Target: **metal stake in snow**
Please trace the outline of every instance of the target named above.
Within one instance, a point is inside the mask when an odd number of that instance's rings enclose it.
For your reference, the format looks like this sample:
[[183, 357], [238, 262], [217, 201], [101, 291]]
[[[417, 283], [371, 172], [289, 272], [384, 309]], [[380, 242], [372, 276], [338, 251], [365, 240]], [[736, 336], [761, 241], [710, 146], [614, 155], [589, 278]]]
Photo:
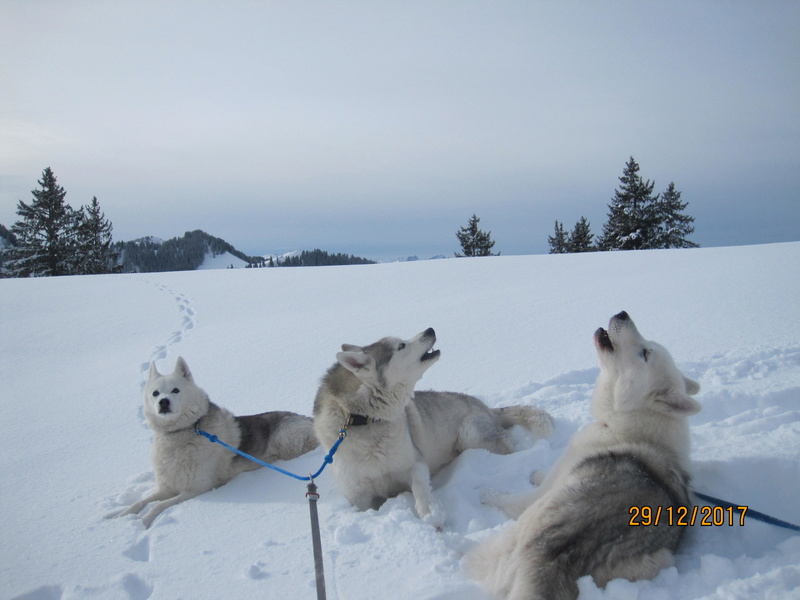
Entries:
[[320, 498], [317, 492], [317, 488], [312, 478], [307, 486], [307, 491], [306, 496], [309, 501], [309, 505], [311, 524], [313, 552], [315, 567], [315, 571], [317, 595], [317, 600], [326, 600], [326, 594], [324, 577], [323, 562], [318, 515], [317, 508], [317, 500]]
[[306, 477], [297, 475], [260, 460], [246, 453], [219, 440], [217, 436], [198, 429], [197, 422], [194, 427], [195, 433], [205, 437], [213, 443], [217, 443], [242, 456], [260, 465], [272, 469], [299, 480], [308, 481], [306, 496], [309, 500], [312, 535], [313, 552], [314, 556], [317, 593], [317, 600], [326, 600], [321, 542], [317, 506], [318, 495], [317, 487], [314, 483], [314, 477], [320, 475], [327, 465], [333, 463], [333, 456], [346, 436], [349, 422], [343, 425], [339, 433], [338, 439], [325, 457], [322, 465], [317, 472]]

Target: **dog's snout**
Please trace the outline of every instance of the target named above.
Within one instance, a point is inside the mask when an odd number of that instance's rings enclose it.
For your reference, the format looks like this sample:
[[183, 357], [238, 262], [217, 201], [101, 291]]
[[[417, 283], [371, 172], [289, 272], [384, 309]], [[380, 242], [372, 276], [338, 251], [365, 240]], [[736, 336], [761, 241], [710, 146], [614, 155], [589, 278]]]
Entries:
[[170, 411], [170, 400], [167, 398], [162, 398], [159, 402], [159, 412], [161, 413], [165, 413]]
[[435, 331], [434, 329], [429, 327], [429, 328], [425, 330], [424, 335], [424, 337], [436, 337]]
[[621, 311], [621, 312], [617, 314], [614, 318], [619, 320], [626, 321], [631, 319], [626, 311]]

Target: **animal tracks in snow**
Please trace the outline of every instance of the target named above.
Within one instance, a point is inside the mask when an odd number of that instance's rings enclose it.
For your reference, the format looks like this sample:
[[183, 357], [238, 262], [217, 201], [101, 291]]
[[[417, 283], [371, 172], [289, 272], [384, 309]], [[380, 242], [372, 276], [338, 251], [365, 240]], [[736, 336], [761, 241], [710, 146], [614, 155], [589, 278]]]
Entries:
[[[153, 284], [156, 289], [173, 297], [179, 314], [178, 326], [168, 334], [163, 342], [155, 347], [148, 361], [141, 363], [140, 367], [143, 377], [142, 386], [152, 362], [165, 359], [172, 347], [182, 342], [186, 336], [196, 326], [196, 311], [191, 300], [184, 294], [176, 291], [162, 284]], [[124, 598], [128, 600], [146, 600], [152, 596], [155, 586], [142, 577], [140, 573], [129, 573], [96, 589], [83, 588], [77, 592], [75, 597], [106, 597]], [[152, 471], [147, 471], [130, 479], [126, 488], [113, 499], [114, 511], [111, 516], [142, 497], [152, 489], [155, 483]], [[120, 552], [122, 556], [140, 565], [139, 570], [151, 560], [151, 535], [149, 531], [131, 543]], [[72, 598], [74, 591], [60, 586], [47, 586], [20, 598], [17, 600], [43, 600]], [[144, 419], [140, 408], [139, 416], [143, 423]], [[130, 521], [139, 521], [131, 516]], [[162, 524], [169, 521], [162, 518]]]
[[146, 600], [151, 597], [154, 590], [154, 586], [135, 574], [128, 574], [123, 577], [121, 581], [121, 588], [127, 593], [130, 600]]
[[191, 300], [185, 294], [177, 292], [162, 284], [154, 284], [159, 291], [173, 296], [178, 308], [180, 319], [180, 323], [179, 327], [168, 334], [165, 341], [154, 349], [149, 360], [141, 365], [141, 370], [143, 374], [147, 374], [151, 362], [162, 360], [166, 358], [171, 347], [181, 343], [186, 336], [196, 326], [196, 311]]
[[132, 545], [127, 550], [123, 551], [123, 555], [137, 562], [146, 562], [150, 560], [150, 541], [147, 535], [140, 540]]
[[64, 590], [62, 586], [56, 585], [47, 585], [15, 597], [11, 600], [60, 600], [63, 598]]
[[[435, 491], [449, 516], [444, 532], [435, 532], [416, 518], [410, 494], [392, 499], [378, 511], [355, 512], [338, 493], [327, 497], [320, 507], [327, 590], [332, 598], [354, 597], [356, 588], [386, 586], [404, 589], [397, 579], [385, 583], [382, 567], [389, 559], [399, 564], [417, 564], [423, 554], [431, 581], [460, 574], [460, 557], [485, 533], [505, 522], [505, 516], [480, 504], [483, 487], [515, 492], [530, 488], [529, 475], [536, 469], [551, 466], [575, 432], [591, 419], [590, 402], [599, 368], [592, 366], [488, 393], [483, 398], [490, 406], [531, 405], [548, 410], [556, 419], [556, 431], [550, 439], [536, 442], [525, 441], [514, 456], [495, 456], [478, 450], [464, 455], [436, 481]], [[702, 412], [692, 418], [693, 460], [706, 491], [735, 499], [746, 498], [731, 482], [738, 475], [725, 460], [731, 447], [728, 438], [749, 440], [741, 455], [770, 443], [770, 433], [782, 427], [800, 431], [800, 411], [796, 402], [800, 372], [800, 347], [746, 348], [683, 362], [676, 356], [680, 369], [703, 385], [697, 400], [704, 406]], [[255, 545], [249, 540], [251, 552], [233, 557], [224, 557], [210, 544], [185, 550], [197, 564], [213, 563], [215, 570], [229, 572], [245, 588], [262, 591], [282, 589], [289, 578], [299, 582], [305, 596], [312, 596], [313, 575], [308, 532], [304, 529], [292, 532], [275, 523], [260, 523]], [[163, 573], [172, 537], [168, 527], [144, 531], [131, 519], [132, 530], [118, 549], [126, 562], [125, 574], [106, 585], [118, 597], [140, 600], [164, 594], [163, 584], [169, 586]], [[164, 360], [197, 324], [197, 312], [190, 298], [163, 285], [154, 286], [173, 298], [179, 319], [152, 353], [151, 360]], [[121, 505], [135, 501], [153, 485], [152, 475], [142, 474], [128, 481], [127, 490], [113, 500]], [[70, 599], [70, 587], [46, 586], [16, 600]], [[794, 473], [792, 465], [776, 444], [762, 470]], [[299, 563], [290, 559], [302, 546], [308, 546], [307, 559]], [[181, 518], [179, 511], [170, 521], [163, 520], [155, 525], [176, 527]], [[421, 541], [413, 549], [402, 542], [410, 537]], [[474, 591], [465, 585], [463, 598]], [[143, 373], [149, 368], [149, 362], [142, 365]]]

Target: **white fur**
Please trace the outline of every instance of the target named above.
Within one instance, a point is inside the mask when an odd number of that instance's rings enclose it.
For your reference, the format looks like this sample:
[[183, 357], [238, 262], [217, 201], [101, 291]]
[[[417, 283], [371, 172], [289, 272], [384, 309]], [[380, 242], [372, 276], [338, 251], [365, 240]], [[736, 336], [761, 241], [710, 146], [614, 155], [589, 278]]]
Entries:
[[149, 377], [144, 390], [144, 417], [153, 434], [152, 461], [156, 483], [155, 491], [113, 516], [137, 514], [152, 502], [156, 502], [142, 518], [144, 525], [149, 528], [155, 518], [168, 508], [226, 483], [239, 473], [259, 468], [258, 464], [240, 457], [232, 451], [197, 434], [194, 430], [195, 425], [229, 445], [239, 449], [242, 442], [241, 420], [264, 424], [261, 432], [257, 424], [250, 436], [254, 438], [261, 436], [266, 452], [257, 458], [267, 461], [294, 458], [316, 447], [317, 443], [310, 419], [293, 413], [275, 412], [238, 418], [227, 410], [212, 403], [205, 392], [196, 385], [186, 362], [179, 356], [173, 373], [165, 375], [159, 373], [154, 363], [150, 366]]
[[444, 522], [444, 513], [432, 494], [430, 476], [467, 448], [484, 448], [500, 454], [512, 452], [512, 446], [504, 431], [513, 424], [520, 424], [541, 435], [550, 434], [553, 420], [543, 411], [530, 407], [488, 408], [479, 400], [467, 395], [445, 392], [414, 392], [414, 387], [423, 374], [439, 358], [439, 351], [432, 351], [436, 333], [431, 328], [409, 340], [385, 338], [367, 347], [344, 345], [337, 355], [337, 362], [327, 373], [318, 392], [314, 410], [314, 427], [323, 447], [332, 447], [342, 426], [351, 414], [370, 417], [370, 424], [350, 427], [332, 465], [339, 487], [352, 504], [363, 510], [377, 507], [386, 499], [408, 490], [412, 491], [418, 515], [440, 528]]
[[[610, 344], [604, 343], [605, 331], [601, 329], [594, 335], [601, 368], [592, 399], [591, 411], [595, 420], [573, 436], [566, 450], [538, 488], [529, 493], [506, 496], [489, 496], [485, 501], [502, 509], [518, 521], [474, 550], [468, 560], [468, 570], [494, 595], [512, 600], [574, 598], [571, 590], [550, 598], [541, 594], [556, 577], [531, 549], [537, 546], [544, 547], [554, 539], [554, 529], [568, 522], [569, 504], [588, 500], [581, 494], [586, 494], [586, 459], [612, 452], [640, 459], [669, 481], [674, 473], [689, 472], [689, 431], [686, 417], [700, 411], [700, 406], [691, 396], [699, 391], [699, 384], [681, 374], [667, 351], [660, 345], [644, 339], [625, 312], [611, 319], [607, 334]], [[630, 579], [651, 578], [672, 562], [672, 553], [667, 547], [650, 554], [635, 554], [624, 561], [612, 556], [596, 556], [590, 573], [575, 573], [576, 577], [591, 573], [599, 586], [619, 576]], [[598, 520], [609, 518], [609, 511], [627, 510], [624, 503], [612, 502], [605, 508], [603, 498], [597, 498], [593, 512]], [[574, 522], [587, 518], [585, 507], [582, 513], [574, 515]], [[617, 485], [625, 487], [626, 479], [621, 475]], [[676, 490], [686, 486], [677, 484]]]

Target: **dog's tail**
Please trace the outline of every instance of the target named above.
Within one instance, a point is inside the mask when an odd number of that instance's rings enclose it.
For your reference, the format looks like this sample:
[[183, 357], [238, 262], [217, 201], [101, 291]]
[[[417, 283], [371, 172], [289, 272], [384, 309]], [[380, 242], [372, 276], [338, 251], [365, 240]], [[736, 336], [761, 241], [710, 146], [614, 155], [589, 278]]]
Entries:
[[515, 425], [520, 425], [534, 434], [540, 437], [547, 437], [553, 432], [554, 422], [552, 416], [544, 410], [529, 406], [521, 406], [517, 405], [507, 407], [492, 409], [498, 417], [503, 428], [507, 429]]

